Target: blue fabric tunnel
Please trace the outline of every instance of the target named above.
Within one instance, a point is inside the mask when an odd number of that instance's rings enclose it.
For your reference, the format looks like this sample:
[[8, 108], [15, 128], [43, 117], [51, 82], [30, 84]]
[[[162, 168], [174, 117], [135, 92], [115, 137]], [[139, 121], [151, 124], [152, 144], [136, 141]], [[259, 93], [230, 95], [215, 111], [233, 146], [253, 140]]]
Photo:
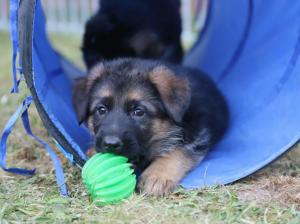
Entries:
[[[223, 139], [209, 154], [205, 160], [182, 181], [182, 185], [187, 188], [195, 188], [207, 185], [231, 183], [249, 175], [270, 163], [296, 144], [300, 137], [300, 62], [299, 58], [300, 48], [300, 1], [273, 0], [272, 4], [262, 0], [230, 0], [224, 1], [210, 0], [208, 15], [204, 29], [193, 48], [185, 55], [184, 64], [202, 69], [216, 81], [229, 103], [231, 115], [230, 127]], [[15, 37], [18, 43], [22, 69], [28, 87], [44, 124], [49, 132], [56, 140], [59, 147], [71, 162], [82, 165], [87, 158], [85, 153], [91, 146], [92, 139], [86, 128], [78, 126], [71, 102], [71, 91], [74, 77], [82, 76], [82, 72], [55, 51], [48, 40], [45, 30], [45, 19], [40, 0], [30, 1], [22, 0], [16, 9], [18, 13], [17, 29], [18, 37]]]

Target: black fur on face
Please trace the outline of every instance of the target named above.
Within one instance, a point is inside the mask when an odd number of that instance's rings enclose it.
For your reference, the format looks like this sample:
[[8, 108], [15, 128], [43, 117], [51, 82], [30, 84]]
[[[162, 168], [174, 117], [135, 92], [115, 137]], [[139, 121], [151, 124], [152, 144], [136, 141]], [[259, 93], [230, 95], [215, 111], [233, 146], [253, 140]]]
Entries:
[[222, 136], [227, 126], [228, 120], [228, 113], [225, 101], [213, 82], [206, 76], [202, 74], [197, 70], [147, 60], [131, 59], [120, 59], [112, 61], [99, 63], [91, 69], [88, 76], [77, 81], [73, 93], [73, 103], [79, 122], [85, 122], [94, 134], [96, 152], [109, 152], [124, 155], [142, 169], [152, 161], [175, 150], [179, 150], [185, 154], [193, 164], [202, 159], [207, 152]]
[[[95, 85], [91, 92], [91, 102], [89, 106], [89, 113], [91, 117], [91, 125], [95, 135], [97, 151], [109, 151], [124, 155], [132, 159], [133, 157], [142, 156], [147, 152], [143, 149], [148, 137], [152, 119], [161, 116], [160, 103], [155, 96], [155, 93], [151, 86], [135, 78], [125, 78], [126, 74], [120, 77], [110, 74]], [[114, 140], [120, 143], [114, 144]], [[109, 145], [109, 140], [112, 141]]]

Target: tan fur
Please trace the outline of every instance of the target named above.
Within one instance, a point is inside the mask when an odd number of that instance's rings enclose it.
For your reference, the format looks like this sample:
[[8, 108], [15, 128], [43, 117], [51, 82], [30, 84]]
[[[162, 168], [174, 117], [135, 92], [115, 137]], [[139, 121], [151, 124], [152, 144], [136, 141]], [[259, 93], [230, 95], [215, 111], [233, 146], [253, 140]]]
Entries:
[[162, 119], [157, 118], [153, 120], [153, 123], [152, 128], [154, 133], [165, 132], [167, 132], [171, 125], [169, 121]]
[[96, 154], [96, 150], [95, 152], [94, 148], [91, 148], [87, 150], [86, 154], [89, 158]]
[[171, 70], [164, 66], [159, 66], [154, 68], [149, 77], [151, 81], [157, 88], [159, 92], [164, 103], [171, 113], [173, 115], [178, 115], [178, 118], [181, 118], [183, 114], [182, 113], [186, 108], [189, 104], [190, 100], [191, 92], [189, 83], [187, 79], [177, 77]]
[[171, 121], [167, 119], [157, 118], [153, 118], [151, 123], [151, 130], [150, 128], [151, 135], [150, 139], [148, 141], [146, 146], [150, 160], [160, 155], [168, 152], [173, 150], [175, 146], [181, 145], [182, 140], [183, 142], [182, 136], [181, 129], [177, 126], [170, 122]]
[[154, 113], [158, 110], [157, 109], [153, 104], [149, 102], [144, 100], [145, 98], [145, 94], [142, 89], [131, 89], [133, 90], [129, 90], [129, 92], [123, 97], [127, 97], [125, 98], [129, 101], [135, 100], [133, 101], [138, 101], [142, 102], [143, 105], [147, 107], [148, 110]]
[[105, 86], [101, 88], [95, 93], [95, 96], [101, 98], [113, 96], [113, 92], [107, 87]]
[[139, 184], [138, 186], [141, 191], [149, 195], [159, 196], [163, 196], [169, 193], [173, 190], [178, 186], [180, 181], [191, 168], [193, 168], [195, 164], [192, 159], [185, 155], [181, 149], [174, 149], [174, 150], [154, 160], [146, 170], [142, 174], [140, 178]]
[[[163, 66], [159, 66], [154, 69], [150, 75], [150, 78], [153, 83], [157, 86], [162, 97], [167, 101], [168, 101], [173, 104], [172, 99], [170, 99], [172, 91], [176, 90], [182, 93], [187, 94], [189, 93], [190, 89], [189, 83], [186, 79], [182, 79], [175, 76], [172, 71], [167, 68]], [[187, 97], [185, 94], [183, 97]]]
[[142, 99], [143, 98], [143, 94], [138, 90], [130, 90], [127, 94], [127, 98], [131, 100], [136, 100], [138, 101]]
[[161, 139], [168, 137], [168, 131], [170, 128], [171, 124], [166, 120], [161, 119], [157, 118], [154, 118], [152, 122], [152, 131], [153, 135], [151, 139], [151, 141], [153, 141]]
[[88, 128], [92, 131], [94, 131], [93, 117], [91, 116], [89, 116], [87, 122]]
[[[113, 92], [108, 86], [102, 86], [101, 88], [97, 90], [94, 94], [94, 97], [97, 98], [112, 97], [114, 93]], [[94, 109], [97, 105], [100, 102], [96, 101], [93, 101], [90, 106], [90, 108]]]

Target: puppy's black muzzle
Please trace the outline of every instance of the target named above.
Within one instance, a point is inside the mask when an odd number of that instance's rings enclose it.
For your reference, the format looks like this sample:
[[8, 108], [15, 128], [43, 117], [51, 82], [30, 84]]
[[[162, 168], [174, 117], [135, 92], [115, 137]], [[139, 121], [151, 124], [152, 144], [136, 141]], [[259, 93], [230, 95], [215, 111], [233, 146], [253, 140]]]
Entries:
[[136, 154], [138, 150], [137, 144], [137, 140], [135, 136], [136, 134], [132, 125], [128, 117], [125, 113], [120, 112], [120, 110], [115, 110], [110, 112], [102, 123], [95, 137], [96, 143], [96, 152], [108, 152], [126, 156], [130, 157]]
[[123, 145], [123, 143], [120, 137], [112, 135], [108, 135], [103, 138], [103, 148], [104, 150], [109, 152], [120, 151]]

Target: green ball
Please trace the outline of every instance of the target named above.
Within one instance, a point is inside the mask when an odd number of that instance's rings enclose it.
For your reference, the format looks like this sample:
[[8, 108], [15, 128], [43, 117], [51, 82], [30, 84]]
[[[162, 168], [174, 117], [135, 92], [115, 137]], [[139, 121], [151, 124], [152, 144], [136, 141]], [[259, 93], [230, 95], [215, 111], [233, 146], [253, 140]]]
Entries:
[[82, 176], [84, 184], [86, 187], [94, 202], [98, 205], [103, 205], [116, 203], [123, 199], [128, 198], [133, 192], [135, 188], [136, 184], [136, 177], [130, 163], [128, 163], [128, 159], [125, 157], [116, 155], [109, 153], [98, 153], [89, 159], [85, 164], [82, 170]]

